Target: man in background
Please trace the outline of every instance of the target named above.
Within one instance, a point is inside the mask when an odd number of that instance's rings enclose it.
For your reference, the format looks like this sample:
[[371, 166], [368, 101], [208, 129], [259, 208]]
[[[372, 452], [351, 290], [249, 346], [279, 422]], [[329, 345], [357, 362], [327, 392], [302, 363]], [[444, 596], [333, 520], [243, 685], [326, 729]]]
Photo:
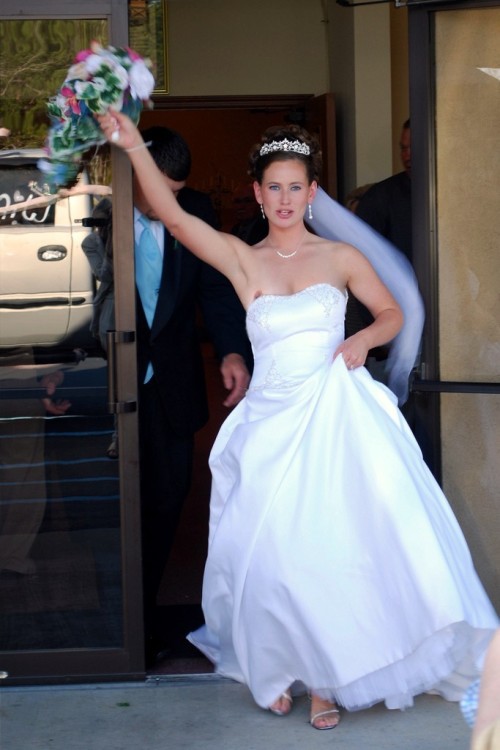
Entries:
[[401, 158], [404, 170], [373, 185], [361, 196], [357, 207], [356, 214], [404, 253], [412, 264], [412, 219], [411, 196], [411, 138], [410, 119], [403, 123], [400, 139], [400, 148]]
[[[243, 398], [249, 381], [248, 362], [251, 356], [245, 329], [244, 311], [232, 287], [225, 277], [197, 258], [175, 240], [157, 218], [147, 202], [139, 185], [134, 178], [134, 220], [137, 302], [137, 338], [139, 393], [139, 429], [146, 662], [150, 666], [164, 647], [164, 624], [158, 616], [156, 600], [165, 567], [174, 539], [182, 506], [190, 487], [195, 432], [207, 422], [208, 412], [197, 312], [201, 310], [204, 323], [215, 348], [224, 385], [229, 393], [223, 404], [231, 408]], [[208, 196], [186, 186], [191, 164], [190, 150], [184, 140], [176, 131], [155, 126], [142, 133], [155, 161], [185, 210], [217, 227], [218, 221]], [[145, 283], [142, 277], [145, 231], [149, 234], [161, 259], [157, 277], [153, 282], [149, 266]]]
[[[366, 222], [405, 254], [413, 266], [412, 229], [411, 177], [411, 137], [410, 118], [403, 123], [400, 138], [400, 153], [404, 170], [371, 186], [360, 199], [356, 212], [357, 216]], [[410, 392], [408, 400], [403, 406], [402, 411], [422, 450], [425, 460], [429, 463], [431, 459], [430, 442], [424, 419], [420, 416], [419, 395]], [[373, 377], [384, 381], [385, 361], [382, 355], [370, 371]]]
[[[183, 504], [189, 492], [193, 464], [194, 434], [208, 421], [208, 407], [201, 346], [200, 311], [204, 326], [214, 346], [224, 386], [229, 391], [223, 405], [231, 408], [244, 397], [250, 377], [251, 351], [245, 328], [244, 311], [229, 281], [213, 268], [201, 261], [173, 238], [151, 209], [139, 185], [133, 179], [138, 380], [138, 405], [144, 611], [146, 666], [151, 668], [161, 656], [167, 655], [170, 644], [166, 642], [167, 627], [156, 599], [174, 540]], [[218, 221], [209, 196], [186, 186], [191, 166], [191, 154], [187, 144], [180, 134], [165, 127], [152, 127], [142, 133], [154, 160], [185, 210], [218, 228]], [[119, 256], [114, 248], [110, 264], [119, 262]]]

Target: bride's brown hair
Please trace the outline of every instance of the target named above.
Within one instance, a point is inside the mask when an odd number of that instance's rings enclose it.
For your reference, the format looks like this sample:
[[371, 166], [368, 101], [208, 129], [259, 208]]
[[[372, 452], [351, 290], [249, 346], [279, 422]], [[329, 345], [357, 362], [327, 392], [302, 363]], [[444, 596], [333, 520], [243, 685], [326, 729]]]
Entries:
[[[249, 155], [249, 165], [248, 174], [260, 184], [263, 178], [263, 174], [266, 168], [275, 161], [296, 160], [302, 161], [306, 168], [309, 182], [318, 181], [321, 170], [322, 158], [320, 147], [317, 139], [304, 129], [297, 125], [284, 125], [272, 126], [263, 133], [261, 141], [253, 146]], [[292, 150], [274, 150], [261, 155], [260, 151], [264, 145], [285, 140], [309, 146], [309, 155]]]

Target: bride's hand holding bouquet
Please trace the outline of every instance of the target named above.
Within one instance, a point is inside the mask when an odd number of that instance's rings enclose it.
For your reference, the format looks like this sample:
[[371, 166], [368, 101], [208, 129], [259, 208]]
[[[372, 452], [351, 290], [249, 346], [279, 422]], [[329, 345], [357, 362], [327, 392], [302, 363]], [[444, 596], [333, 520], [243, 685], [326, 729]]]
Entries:
[[103, 135], [110, 144], [117, 146], [126, 151], [139, 150], [147, 147], [143, 140], [139, 130], [129, 116], [113, 108], [109, 108], [105, 113], [96, 115], [96, 119]]

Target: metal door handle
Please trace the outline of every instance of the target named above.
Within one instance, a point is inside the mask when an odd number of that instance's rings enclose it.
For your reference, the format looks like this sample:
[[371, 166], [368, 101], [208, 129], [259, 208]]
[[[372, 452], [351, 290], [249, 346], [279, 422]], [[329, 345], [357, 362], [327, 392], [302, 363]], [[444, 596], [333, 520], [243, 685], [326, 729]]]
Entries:
[[116, 345], [124, 343], [133, 343], [135, 340], [135, 331], [124, 331], [108, 330], [107, 335], [108, 377], [108, 411], [113, 414], [134, 412], [137, 408], [137, 403], [135, 400], [121, 401], [117, 401], [117, 380]]
[[491, 382], [454, 381], [421, 380], [414, 378], [411, 384], [411, 392], [430, 392], [453, 393], [498, 394], [500, 393], [500, 384]]

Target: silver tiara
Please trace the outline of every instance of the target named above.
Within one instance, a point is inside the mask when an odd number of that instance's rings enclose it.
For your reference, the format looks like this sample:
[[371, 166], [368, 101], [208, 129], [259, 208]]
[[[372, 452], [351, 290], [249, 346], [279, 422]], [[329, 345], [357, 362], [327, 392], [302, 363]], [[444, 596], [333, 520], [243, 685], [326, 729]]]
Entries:
[[261, 148], [259, 153], [261, 157], [270, 153], [282, 151], [287, 152], [293, 152], [309, 156], [310, 154], [310, 147], [306, 144], [298, 140], [291, 141], [285, 138], [285, 139], [264, 144]]

